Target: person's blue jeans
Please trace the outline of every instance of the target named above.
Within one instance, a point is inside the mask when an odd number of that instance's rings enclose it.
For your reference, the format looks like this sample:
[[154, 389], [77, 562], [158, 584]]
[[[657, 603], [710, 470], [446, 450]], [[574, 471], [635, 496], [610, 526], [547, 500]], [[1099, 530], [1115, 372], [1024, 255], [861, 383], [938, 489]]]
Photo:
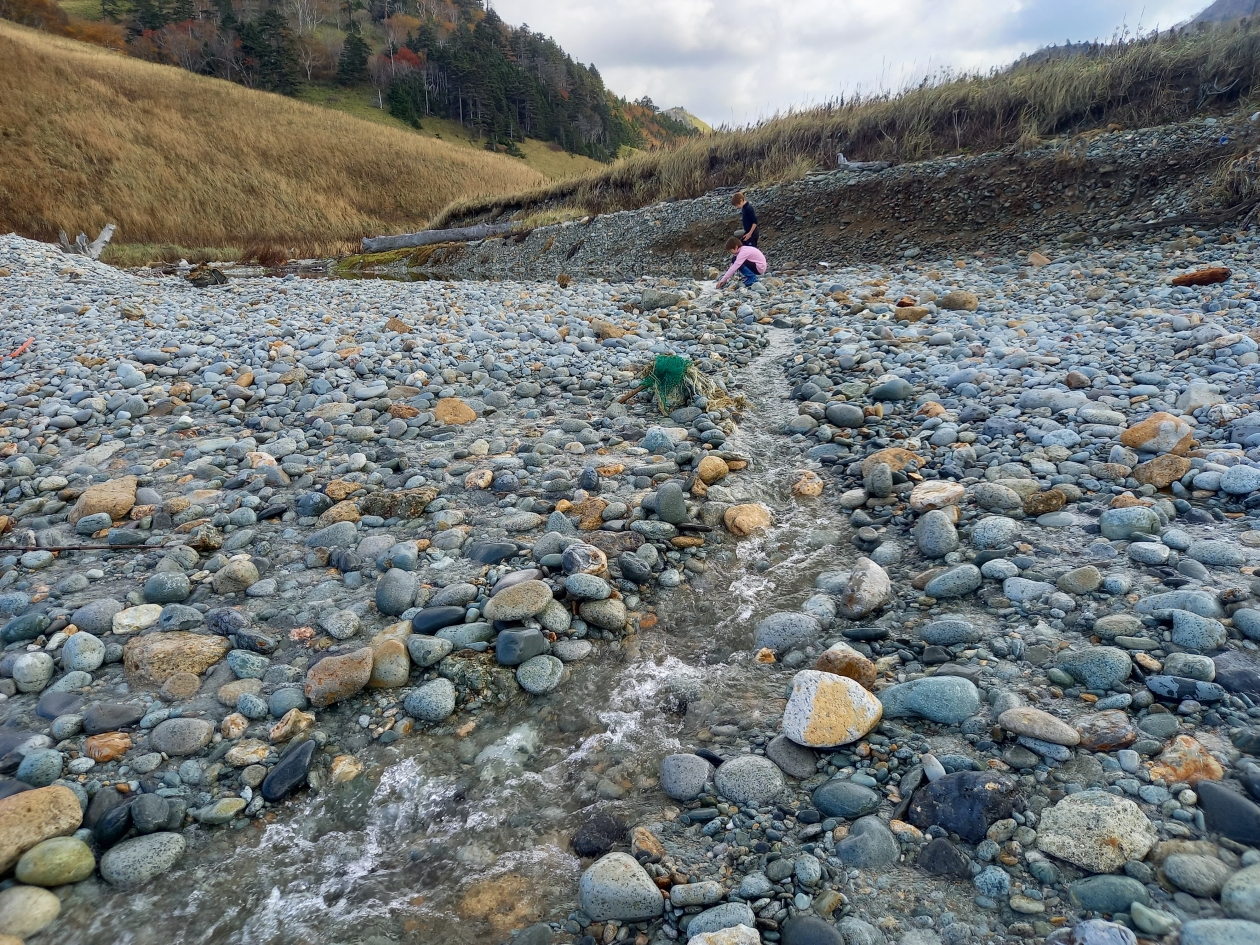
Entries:
[[751, 286], [759, 281], [759, 275], [754, 264], [750, 261], [743, 264], [738, 271], [744, 278], [745, 287]]

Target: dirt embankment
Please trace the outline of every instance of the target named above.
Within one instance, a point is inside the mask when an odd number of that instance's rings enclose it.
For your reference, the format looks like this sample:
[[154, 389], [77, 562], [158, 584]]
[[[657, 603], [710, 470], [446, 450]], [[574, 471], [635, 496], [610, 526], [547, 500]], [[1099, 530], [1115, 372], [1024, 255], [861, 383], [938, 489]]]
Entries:
[[[1044, 144], [1028, 152], [1013, 149], [972, 157], [944, 158], [872, 172], [842, 169], [748, 192], [762, 219], [763, 245], [773, 268], [796, 268], [826, 262], [933, 258], [977, 251], [1050, 250], [1059, 245], [1127, 238], [1144, 232], [1164, 239], [1169, 231], [1245, 221], [1248, 208], [1229, 208], [1230, 198], [1218, 185], [1220, 168], [1256, 147], [1258, 135], [1255, 122], [1200, 121], [1134, 131], [1113, 131]], [[697, 277], [726, 262], [722, 244], [739, 224], [726, 190], [692, 200], [670, 202], [537, 229], [444, 252], [350, 259], [348, 269], [381, 268], [409, 278], [554, 278], [558, 276], [628, 278], [646, 274]]]

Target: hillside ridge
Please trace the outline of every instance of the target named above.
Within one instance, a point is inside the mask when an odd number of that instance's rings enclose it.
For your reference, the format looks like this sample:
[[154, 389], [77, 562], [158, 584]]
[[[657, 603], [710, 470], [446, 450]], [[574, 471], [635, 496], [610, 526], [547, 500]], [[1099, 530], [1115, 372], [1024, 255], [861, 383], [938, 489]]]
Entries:
[[95, 232], [108, 221], [119, 225], [118, 241], [243, 248], [253, 242], [273, 243], [289, 253], [337, 252], [370, 231], [420, 228], [446, 201], [458, 196], [541, 184], [545, 178], [519, 161], [373, 124], [333, 111], [165, 66], [124, 57], [84, 44], [0, 21], [0, 93], [6, 104], [0, 119], [0, 163], [6, 168], [0, 195], [0, 231], [55, 241], [58, 230]]

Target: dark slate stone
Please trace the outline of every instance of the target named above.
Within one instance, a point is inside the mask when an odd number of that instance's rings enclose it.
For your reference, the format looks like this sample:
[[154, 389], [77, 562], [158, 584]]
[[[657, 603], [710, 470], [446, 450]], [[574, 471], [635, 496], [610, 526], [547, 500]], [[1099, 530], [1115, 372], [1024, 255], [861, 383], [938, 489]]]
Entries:
[[1260, 845], [1260, 807], [1240, 793], [1218, 782], [1204, 780], [1199, 782], [1195, 789], [1199, 796], [1199, 805], [1203, 812], [1207, 829], [1222, 834], [1232, 840], [1249, 845]]
[[446, 606], [421, 609], [412, 619], [412, 632], [428, 635], [434, 635], [438, 630], [464, 622], [465, 614], [465, 608], [457, 606]]
[[1153, 693], [1164, 698], [1180, 701], [1186, 699], [1193, 699], [1200, 702], [1211, 702], [1223, 700], [1228, 693], [1219, 685], [1187, 678], [1168, 675], [1154, 675], [1147, 678], [1147, 687]]
[[496, 661], [502, 666], [517, 666], [534, 657], [548, 652], [549, 646], [547, 639], [538, 629], [519, 628], [500, 632], [495, 642]]
[[151, 833], [158, 830], [166, 829], [166, 825], [170, 818], [170, 805], [167, 799], [151, 793], [138, 795], [129, 805], [132, 821], [138, 832], [143, 833]]
[[0, 638], [5, 644], [34, 639], [44, 632], [50, 624], [50, 619], [46, 614], [38, 613], [28, 613], [9, 620], [0, 630]]
[[216, 608], [207, 612], [205, 616], [205, 622], [208, 629], [217, 634], [224, 636], [229, 636], [252, 625], [250, 619], [245, 613], [233, 608]]
[[781, 939], [782, 945], [845, 945], [845, 940], [833, 925], [816, 916], [798, 915], [787, 921], [783, 926]]
[[280, 643], [277, 639], [254, 628], [244, 628], [236, 631], [232, 634], [236, 648], [260, 654], [267, 655], [274, 653]]
[[98, 819], [92, 829], [93, 840], [99, 847], [104, 848], [112, 847], [123, 839], [132, 827], [131, 810], [131, 802], [126, 802], [121, 806], [115, 807], [109, 810]]
[[100, 703], [90, 706], [84, 713], [84, 732], [89, 735], [111, 732], [134, 726], [145, 716], [145, 708], [140, 705], [113, 703]]
[[878, 811], [881, 800], [881, 796], [869, 788], [845, 780], [832, 780], [818, 787], [812, 795], [812, 802], [814, 807], [828, 817], [839, 817], [852, 820]]
[[627, 826], [621, 818], [604, 811], [596, 811], [580, 826], [573, 838], [572, 845], [575, 853], [583, 857], [600, 857], [609, 852], [615, 844], [624, 841], [627, 835]]
[[68, 692], [46, 692], [40, 697], [36, 710], [37, 714], [41, 717], [50, 720], [62, 715], [74, 713], [81, 707], [84, 701], [82, 697]]
[[1231, 735], [1231, 740], [1234, 746], [1245, 753], [1253, 755], [1260, 755], [1260, 728], [1252, 727], [1235, 730]]
[[766, 746], [766, 757], [775, 763], [785, 774], [800, 779], [812, 777], [816, 772], [817, 754], [810, 748], [799, 745], [782, 735], [778, 735]]
[[921, 788], [914, 796], [907, 813], [909, 822], [920, 829], [938, 825], [972, 843], [982, 842], [990, 824], [1010, 817], [1019, 798], [1014, 780], [984, 772], [960, 771], [941, 778]]
[[1260, 696], [1260, 660], [1239, 650], [1230, 650], [1212, 658], [1216, 668], [1215, 682], [1230, 692], [1247, 694], [1253, 696]]
[[311, 766], [317, 745], [314, 739], [308, 739], [285, 753], [276, 765], [271, 769], [261, 786], [261, 792], [264, 799], [269, 802], [277, 802], [305, 783]]
[[296, 507], [299, 517], [316, 517], [331, 508], [335, 504], [332, 498], [321, 493], [306, 492], [297, 496]]
[[622, 554], [616, 559], [622, 575], [626, 579], [637, 585], [647, 584], [652, 580], [653, 572], [650, 566], [637, 554], [627, 552]]
[[89, 828], [93, 828], [99, 819], [110, 810], [129, 802], [129, 798], [111, 786], [102, 788], [93, 796], [84, 815], [83, 825]]
[[466, 549], [466, 555], [470, 560], [484, 564], [496, 564], [519, 553], [516, 543], [503, 541], [497, 542], [490, 542], [478, 542], [471, 545]]
[[967, 858], [947, 839], [938, 837], [929, 842], [920, 852], [917, 861], [918, 866], [931, 874], [964, 878], [970, 878], [970, 870]]

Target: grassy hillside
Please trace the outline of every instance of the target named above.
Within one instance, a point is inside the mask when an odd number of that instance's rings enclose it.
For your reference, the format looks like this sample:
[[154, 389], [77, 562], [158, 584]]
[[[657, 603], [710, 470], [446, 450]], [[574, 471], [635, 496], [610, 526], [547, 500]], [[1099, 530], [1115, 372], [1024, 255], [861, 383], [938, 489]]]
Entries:
[[687, 140], [658, 151], [640, 153], [591, 174], [507, 197], [462, 198], [446, 209], [436, 222], [465, 221], [491, 214], [537, 215], [544, 210], [594, 213], [635, 208], [662, 200], [691, 198], [720, 187], [757, 185], [836, 167], [838, 152], [853, 160], [913, 161], [948, 154], [984, 151], [1116, 124], [1128, 127], [1150, 126], [1253, 105], [1260, 86], [1260, 22], [1254, 21], [1097, 47], [1090, 55], [1055, 59], [980, 76], [950, 77], [893, 95], [847, 100], [773, 119], [757, 126]]
[[[329, 83], [312, 83], [302, 88], [296, 97], [300, 100], [341, 111], [359, 118], [411, 133], [484, 152], [484, 141], [478, 139], [476, 131], [462, 126], [457, 122], [432, 116], [425, 117], [418, 131], [377, 106], [375, 92], [359, 88], [346, 89]], [[578, 176], [603, 167], [601, 163], [581, 155], [566, 152], [554, 143], [527, 139], [518, 145], [525, 158], [514, 159], [537, 171], [549, 180], [556, 181]]]
[[195, 247], [242, 247], [259, 243], [277, 245], [293, 255], [343, 251], [364, 235], [418, 228], [451, 199], [538, 187], [546, 178], [519, 160], [433, 139], [174, 68], [122, 57], [104, 50], [0, 21], [0, 232], [13, 231], [39, 239], [55, 239], [58, 230], [95, 232], [108, 221], [119, 224], [118, 240], [127, 243], [175, 243]]

